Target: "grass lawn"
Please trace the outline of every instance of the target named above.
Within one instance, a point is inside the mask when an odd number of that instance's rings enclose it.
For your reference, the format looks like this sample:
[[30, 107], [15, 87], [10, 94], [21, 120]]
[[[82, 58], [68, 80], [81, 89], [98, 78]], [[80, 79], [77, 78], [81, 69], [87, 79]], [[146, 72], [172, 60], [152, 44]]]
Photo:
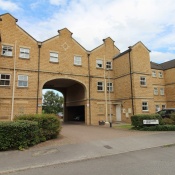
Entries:
[[117, 124], [119, 125], [114, 125], [113, 128], [116, 129], [122, 129], [129, 130], [133, 128], [134, 127], [130, 124]]

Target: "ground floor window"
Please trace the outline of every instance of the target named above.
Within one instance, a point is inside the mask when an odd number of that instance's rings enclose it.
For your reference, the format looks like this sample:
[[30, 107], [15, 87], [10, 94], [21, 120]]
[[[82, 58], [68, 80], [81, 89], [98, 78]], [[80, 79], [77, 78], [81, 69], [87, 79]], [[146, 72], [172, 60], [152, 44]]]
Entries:
[[155, 105], [155, 110], [156, 112], [160, 111], [160, 106], [159, 105]]
[[10, 75], [8, 74], [0, 74], [0, 86], [9, 86], [10, 84]]
[[18, 87], [28, 87], [28, 76], [26, 75], [18, 75]]
[[142, 102], [142, 111], [148, 111], [148, 102], [144, 102], [146, 101]]

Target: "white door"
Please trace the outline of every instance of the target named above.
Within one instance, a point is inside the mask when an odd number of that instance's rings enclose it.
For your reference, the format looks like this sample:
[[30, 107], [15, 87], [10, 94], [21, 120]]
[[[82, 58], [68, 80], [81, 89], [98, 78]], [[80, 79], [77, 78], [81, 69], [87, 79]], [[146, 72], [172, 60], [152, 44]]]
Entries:
[[116, 119], [117, 121], [121, 121], [121, 105], [116, 105]]

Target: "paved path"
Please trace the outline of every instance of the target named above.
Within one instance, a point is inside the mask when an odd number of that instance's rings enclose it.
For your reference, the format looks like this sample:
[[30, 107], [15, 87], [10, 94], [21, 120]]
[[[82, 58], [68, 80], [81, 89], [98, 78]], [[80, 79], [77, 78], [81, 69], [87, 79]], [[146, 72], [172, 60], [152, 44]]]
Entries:
[[61, 137], [58, 139], [42, 143], [24, 151], [12, 151], [0, 152], [0, 174], [7, 174], [11, 172], [17, 172], [22, 170], [59, 164], [70, 162], [79, 161], [86, 159], [93, 159], [97, 157], [103, 157], [109, 155], [113, 155], [133, 151], [156, 147], [162, 146], [164, 145], [175, 144], [175, 132], [143, 132], [135, 131], [117, 130], [101, 126], [91, 126], [75, 125], [63, 125], [63, 129], [61, 133]]

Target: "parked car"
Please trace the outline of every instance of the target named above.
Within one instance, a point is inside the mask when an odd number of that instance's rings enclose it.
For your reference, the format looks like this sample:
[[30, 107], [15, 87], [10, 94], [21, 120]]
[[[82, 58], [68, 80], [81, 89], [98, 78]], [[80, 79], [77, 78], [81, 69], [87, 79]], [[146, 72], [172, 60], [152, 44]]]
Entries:
[[173, 113], [175, 113], [175, 108], [165, 108], [167, 109], [163, 109], [157, 112], [160, 116], [161, 115], [162, 118], [170, 118], [170, 115]]

